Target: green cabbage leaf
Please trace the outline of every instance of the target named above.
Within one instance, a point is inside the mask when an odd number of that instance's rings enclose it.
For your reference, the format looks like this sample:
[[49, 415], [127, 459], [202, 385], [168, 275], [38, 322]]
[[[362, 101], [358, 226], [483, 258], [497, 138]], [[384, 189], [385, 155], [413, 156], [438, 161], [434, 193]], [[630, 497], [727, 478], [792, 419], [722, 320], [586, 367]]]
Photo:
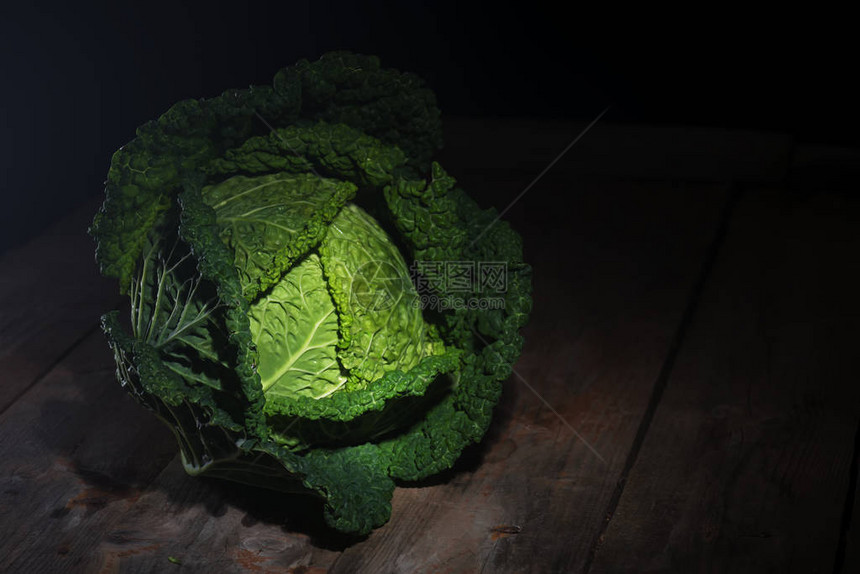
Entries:
[[[521, 239], [494, 211], [481, 209], [432, 158], [442, 141], [440, 118], [433, 95], [416, 76], [382, 68], [377, 58], [336, 51], [315, 62], [302, 61], [277, 73], [271, 86], [228, 91], [216, 98], [180, 101], [158, 119], [139, 127], [136, 137], [112, 156], [103, 203], [90, 230], [97, 243], [96, 259], [104, 276], [116, 278], [131, 304], [129, 317], [112, 311], [101, 322], [117, 364], [117, 379], [137, 401], [166, 423], [176, 436], [183, 466], [189, 474], [212, 476], [278, 491], [307, 493], [323, 500], [325, 522], [344, 533], [364, 534], [388, 521], [395, 481], [417, 481], [451, 467], [466, 446], [482, 440], [503, 386], [522, 349], [521, 329], [531, 308], [530, 267], [523, 262]], [[431, 282], [428, 269], [444, 270], [451, 264], [489, 270], [494, 281]], [[495, 305], [446, 308], [437, 303], [454, 298], [470, 303], [491, 297]]]

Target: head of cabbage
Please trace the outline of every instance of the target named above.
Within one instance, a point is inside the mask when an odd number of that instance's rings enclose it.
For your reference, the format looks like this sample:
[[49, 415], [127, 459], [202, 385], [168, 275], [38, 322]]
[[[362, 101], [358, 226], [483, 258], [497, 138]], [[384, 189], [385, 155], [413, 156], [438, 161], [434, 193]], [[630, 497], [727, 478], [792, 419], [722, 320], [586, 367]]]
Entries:
[[[97, 243], [97, 262], [130, 298], [130, 318], [111, 311], [101, 321], [115, 356], [119, 383], [174, 430], [185, 470], [287, 492], [305, 492], [323, 498], [326, 523], [343, 532], [364, 534], [388, 520], [395, 480], [418, 480], [450, 467], [467, 445], [480, 441], [522, 345], [521, 329], [530, 311], [530, 269], [523, 261], [520, 237], [491, 210], [480, 209], [431, 156], [441, 145], [441, 124], [434, 96], [417, 77], [381, 67], [378, 59], [339, 51], [280, 70], [270, 86], [228, 91], [216, 98], [180, 101], [158, 119], [139, 127], [137, 137], [114, 154], [108, 175], [105, 201], [90, 230]], [[490, 298], [497, 304], [485, 307], [473, 303]]]

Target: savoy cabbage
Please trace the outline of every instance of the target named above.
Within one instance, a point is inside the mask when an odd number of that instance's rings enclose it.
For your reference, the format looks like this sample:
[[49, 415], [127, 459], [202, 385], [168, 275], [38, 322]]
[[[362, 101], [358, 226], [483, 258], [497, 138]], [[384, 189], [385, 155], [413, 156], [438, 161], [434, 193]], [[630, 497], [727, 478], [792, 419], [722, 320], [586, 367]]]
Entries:
[[[530, 310], [530, 269], [523, 261], [520, 237], [491, 210], [481, 210], [431, 158], [441, 146], [441, 123], [434, 96], [415, 76], [381, 68], [377, 58], [340, 52], [280, 70], [270, 86], [228, 91], [215, 98], [183, 101], [137, 130], [137, 137], [114, 154], [106, 183], [106, 199], [91, 228], [102, 273], [118, 279], [121, 291], [130, 297], [132, 315], [126, 325], [115, 310], [101, 320], [115, 357], [119, 382], [175, 432], [185, 470], [278, 490], [316, 494], [324, 499], [327, 524], [345, 532], [365, 533], [388, 520], [395, 480], [418, 480], [450, 467], [466, 446], [480, 440], [523, 344], [519, 332]], [[467, 305], [446, 309], [426, 304], [455, 294], [445, 281], [428, 282], [428, 271], [452, 262], [502, 262], [505, 275], [502, 285], [458, 284], [458, 298], [494, 297], [503, 304], [482, 310]]]

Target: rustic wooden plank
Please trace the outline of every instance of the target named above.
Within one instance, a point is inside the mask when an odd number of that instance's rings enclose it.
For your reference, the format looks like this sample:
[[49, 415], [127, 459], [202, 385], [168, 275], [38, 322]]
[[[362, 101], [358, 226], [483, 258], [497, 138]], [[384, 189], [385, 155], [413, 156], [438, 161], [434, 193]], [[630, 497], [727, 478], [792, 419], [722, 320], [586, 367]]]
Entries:
[[845, 574], [851, 574], [860, 571], [860, 476], [858, 476], [858, 466], [860, 466], [860, 425], [858, 425], [857, 434], [855, 435], [854, 456], [852, 463], [852, 475], [854, 486], [852, 494], [847, 500], [843, 515], [842, 536], [835, 560], [834, 572]]
[[857, 254], [860, 243], [854, 228], [858, 212], [856, 200], [825, 193], [800, 196], [761, 190], [747, 194], [739, 206], [728, 236], [654, 418], [592, 566], [591, 572], [831, 572], [840, 532], [840, 521], [849, 485], [849, 472], [860, 405], [854, 365], [858, 283]]
[[827, 145], [804, 144], [795, 146], [792, 156], [791, 166], [786, 179], [786, 185], [791, 188], [796, 189], [806, 188], [835, 190], [856, 191], [860, 178], [860, 150], [850, 147]]
[[174, 441], [168, 430], [139, 407], [116, 382], [113, 358], [101, 333], [93, 333], [78, 345], [44, 378], [0, 415], [0, 481], [3, 493], [0, 504], [0, 571], [44, 573], [64, 571], [92, 571], [93, 554], [99, 541], [99, 534], [111, 517], [126, 511], [175, 453]]
[[[576, 572], [584, 565], [592, 541], [604, 522], [605, 512], [660, 368], [726, 199], [725, 187], [610, 183], [597, 181], [576, 183], [551, 175], [510, 213], [523, 232], [530, 261], [534, 264], [535, 310], [526, 334], [526, 350], [508, 384], [491, 433], [482, 445], [471, 450], [453, 472], [418, 488], [400, 488], [395, 492], [393, 519], [364, 541], [346, 549], [331, 572]], [[494, 204], [505, 205], [498, 197], [513, 197], [520, 189], [501, 190]], [[576, 433], [582, 436], [603, 457], [599, 459]]]
[[[163, 425], [132, 401], [115, 381], [113, 358], [101, 333], [96, 330], [99, 314], [124, 302], [117, 294], [116, 282], [99, 277], [93, 258], [94, 244], [85, 231], [101, 199], [96, 197], [27, 245], [3, 255], [4, 272], [0, 285], [0, 367], [4, 381], [0, 389], [0, 481], [4, 485], [2, 541], [0, 545], [0, 571], [53, 572], [59, 571], [106, 572], [139, 568], [146, 573], [173, 566], [167, 557], [184, 556], [186, 566], [202, 559], [217, 572], [267, 571], [274, 552], [278, 556], [271, 566], [277, 569], [289, 549], [296, 565], [309, 567], [335, 552], [310, 546], [310, 534], [283, 535], [286, 498], [273, 506], [261, 491], [234, 493], [233, 498], [244, 510], [228, 506], [230, 487], [187, 477], [175, 457], [175, 440]], [[142, 519], [136, 529], [127, 515]], [[196, 554], [185, 551], [194, 541]], [[319, 516], [320, 508], [304, 514]], [[214, 540], [212, 533], [230, 538]], [[268, 506], [280, 512], [274, 516]]]
[[96, 211], [100, 198], [86, 203], [31, 242], [0, 256], [0, 361], [0, 413], [55, 364], [73, 344], [95, 328], [102, 313], [120, 303], [116, 282], [101, 277], [94, 262], [95, 243], [86, 234], [87, 227]]
[[333, 538], [321, 523], [322, 509], [306, 497], [288, 496], [221, 481], [189, 477], [175, 458], [140, 498], [118, 519], [111, 522], [110, 531], [102, 537], [98, 549], [100, 572], [147, 573], [164, 571], [179, 562], [185, 569], [195, 572], [216, 572], [225, 574], [299, 572], [309, 574], [326, 572], [346, 542]]
[[[289, 567], [305, 567], [305, 573], [324, 571], [338, 551], [312, 546], [311, 535], [322, 526], [299, 522], [300, 533], [291, 533], [297, 525], [288, 523], [293, 504], [306, 505], [312, 501], [271, 495], [262, 491], [187, 476], [177, 460], [175, 439], [166, 427], [138, 405], [115, 383], [113, 358], [101, 333], [95, 333], [82, 342], [54, 370], [0, 416], [0, 517], [0, 571], [36, 573], [73, 572], [158, 572], [173, 567], [171, 557], [193, 571], [230, 572], [274, 572]], [[321, 509], [315, 508], [298, 516], [321, 516]]]

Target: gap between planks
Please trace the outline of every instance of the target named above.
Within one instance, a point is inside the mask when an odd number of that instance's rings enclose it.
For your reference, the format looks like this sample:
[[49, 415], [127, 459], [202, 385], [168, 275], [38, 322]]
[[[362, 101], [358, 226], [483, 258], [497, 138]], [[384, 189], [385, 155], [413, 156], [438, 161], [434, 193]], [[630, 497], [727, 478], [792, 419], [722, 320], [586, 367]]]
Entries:
[[[726, 186], [660, 182], [582, 182], [572, 191], [568, 178], [548, 175], [543, 193], [526, 196], [513, 215], [513, 227], [521, 229], [535, 267], [535, 311], [526, 333], [526, 351], [516, 367], [566, 419], [589, 439], [609, 464], [600, 463], [515, 377], [508, 382], [492, 428], [472, 462], [465, 461], [443, 481], [416, 488], [396, 489], [392, 521], [340, 555], [331, 572], [464, 572], [581, 571], [595, 531], [599, 529], [656, 379], [726, 205]], [[559, 193], [569, 194], [567, 210], [547, 209]], [[516, 535], [498, 529], [506, 524], [523, 527]], [[493, 181], [496, 190], [506, 182]]]
[[43, 371], [34, 376], [32, 381], [24, 386], [9, 400], [7, 404], [0, 406], [0, 417], [22, 397], [50, 374], [57, 366], [61, 364], [79, 347], [91, 336], [100, 330], [100, 325], [97, 323], [91, 326], [54, 359]]
[[622, 496], [627, 479], [634, 466], [666, 387], [670, 379], [673, 368], [697, 309], [721, 248], [724, 244], [733, 212], [742, 194], [741, 184], [733, 183], [728, 186], [728, 198], [724, 208], [713, 240], [704, 258], [701, 270], [695, 283], [692, 287], [683, 314], [660, 371], [654, 384], [652, 393], [627, 457], [616, 488], [605, 512], [606, 520], [594, 537], [588, 557], [583, 567], [583, 574], [588, 573]]
[[[846, 519], [857, 464], [858, 396], [852, 359], [858, 275], [848, 270], [856, 270], [857, 235], [853, 227], [858, 206], [854, 197], [825, 192], [797, 194], [780, 190], [748, 190], [735, 213], [727, 239], [652, 423], [591, 568], [592, 572], [643, 571], [789, 572], [841, 571], [837, 558], [840, 539], [845, 540]], [[848, 558], [857, 552], [856, 531], [852, 538], [842, 543], [846, 553], [845, 573], [857, 571]]]
[[860, 515], [855, 507], [859, 502], [858, 495], [860, 472], [858, 472], [860, 465], [860, 421], [859, 419], [854, 439], [854, 447], [849, 476], [849, 486], [846, 494], [841, 523], [839, 542], [834, 560], [833, 574], [850, 574], [860, 568], [860, 547], [860, 540], [856, 533], [860, 526], [858, 522]]

